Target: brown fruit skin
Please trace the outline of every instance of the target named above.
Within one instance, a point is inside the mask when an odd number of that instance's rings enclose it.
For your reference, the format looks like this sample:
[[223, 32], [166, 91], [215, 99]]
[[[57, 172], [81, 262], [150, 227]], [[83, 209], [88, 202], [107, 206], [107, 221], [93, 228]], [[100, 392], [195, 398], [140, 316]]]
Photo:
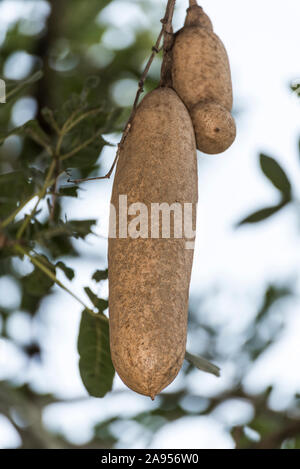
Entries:
[[231, 146], [235, 139], [236, 135], [236, 129], [235, 122], [229, 111], [219, 104], [214, 102], [200, 102], [193, 107], [190, 112], [194, 127], [197, 144], [201, 151], [208, 154], [216, 154], [221, 153]]
[[204, 13], [203, 9], [196, 4], [187, 9], [187, 13], [185, 22], [184, 26], [186, 27], [191, 26], [199, 26], [206, 29], [207, 30], [213, 32], [213, 26], [211, 21], [209, 17]]
[[[200, 6], [189, 7], [185, 26], [177, 33], [172, 52], [173, 61], [172, 70], [172, 81], [174, 89], [190, 111], [196, 134], [197, 148], [201, 151], [211, 154], [218, 153], [226, 150], [233, 142], [232, 137], [235, 126], [233, 119], [230, 115], [233, 103], [231, 75], [228, 57], [224, 46], [217, 35], [213, 33], [211, 22]], [[216, 133], [214, 142], [211, 133], [203, 134], [207, 127], [199, 120], [201, 116], [199, 109], [200, 103], [211, 104], [210, 128], [216, 120], [216, 128], [220, 127], [221, 106], [222, 106], [224, 119], [222, 127], [222, 133]], [[200, 139], [200, 128], [202, 135]]]
[[[113, 364], [120, 377], [127, 386], [138, 393], [149, 396], [153, 399], [159, 392], [172, 382], [180, 370], [184, 359], [186, 342], [189, 285], [194, 252], [185, 248], [185, 239], [167, 238], [110, 238], [108, 245], [109, 277], [109, 302], [110, 344]], [[148, 94], [139, 105], [130, 130], [120, 154], [113, 187], [111, 202], [119, 214], [119, 195], [127, 194], [127, 206], [135, 202], [142, 202], [147, 206], [150, 215], [150, 203], [193, 203], [194, 214], [198, 197], [196, 149], [194, 133], [190, 117], [184, 105], [173, 90], [166, 88], [160, 88]], [[118, 237], [119, 223], [117, 215], [116, 232]]]

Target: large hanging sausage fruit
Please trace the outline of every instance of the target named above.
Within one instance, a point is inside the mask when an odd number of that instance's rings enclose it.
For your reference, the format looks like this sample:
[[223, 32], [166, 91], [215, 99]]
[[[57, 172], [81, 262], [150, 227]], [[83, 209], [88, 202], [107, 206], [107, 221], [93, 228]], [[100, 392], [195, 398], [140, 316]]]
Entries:
[[220, 39], [213, 31], [212, 23], [201, 7], [197, 5], [195, 0], [187, 11], [185, 26], [177, 33], [172, 52], [172, 75], [173, 87], [190, 112], [196, 136], [197, 148], [204, 153], [215, 154], [225, 151], [234, 141], [236, 134], [236, 129], [234, 120], [230, 113], [233, 101], [232, 92], [231, 73], [227, 53]]
[[[146, 96], [139, 105], [120, 153], [112, 193], [110, 227], [115, 227], [115, 238], [110, 230], [108, 257], [109, 261], [109, 301], [110, 343], [113, 364], [124, 383], [136, 392], [149, 396], [153, 399], [163, 389], [174, 380], [182, 365], [185, 355], [189, 288], [193, 257], [193, 250], [187, 248], [187, 238], [184, 232], [181, 237], [176, 231], [185, 223], [178, 218], [175, 226], [175, 210], [171, 210], [171, 224], [170, 237], [163, 235], [162, 218], [153, 222], [153, 207], [162, 204], [183, 209], [184, 205], [192, 207], [194, 215], [198, 196], [197, 185], [197, 170], [195, 137], [190, 117], [184, 104], [171, 88], [158, 88]], [[128, 220], [121, 213], [127, 195]], [[140, 236], [133, 235], [132, 227], [139, 225]], [[141, 222], [136, 222], [138, 212]]]

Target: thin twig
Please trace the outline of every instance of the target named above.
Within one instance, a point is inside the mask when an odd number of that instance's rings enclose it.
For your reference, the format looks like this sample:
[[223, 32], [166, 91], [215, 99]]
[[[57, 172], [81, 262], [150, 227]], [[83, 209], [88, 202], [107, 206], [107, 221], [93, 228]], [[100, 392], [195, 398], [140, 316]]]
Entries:
[[175, 4], [176, 0], [168, 0], [165, 15], [163, 19], [161, 19], [162, 27], [155, 44], [152, 48], [152, 52], [148, 60], [140, 80], [138, 84], [138, 88], [130, 115], [128, 120], [124, 128], [121, 140], [118, 146], [115, 158], [111, 167], [109, 171], [103, 176], [95, 177], [91, 178], [75, 179], [68, 179], [68, 182], [77, 184], [78, 183], [95, 180], [109, 179], [115, 167], [119, 157], [120, 153], [131, 127], [137, 108], [141, 94], [144, 92], [144, 85], [150, 68], [155, 57], [161, 50], [160, 46], [162, 38], [170, 34], [172, 30], [172, 22], [174, 11]]
[[107, 173], [103, 176], [91, 178], [76, 179], [74, 180], [70, 178], [68, 178], [68, 182], [77, 184], [83, 182], [94, 180], [104, 179], [108, 179], [110, 178], [116, 164], [118, 160], [120, 152], [126, 138], [131, 127], [131, 122], [128, 121], [128, 122], [124, 131], [120, 142], [118, 145], [118, 147], [115, 158], [111, 167]]
[[163, 20], [163, 21], [166, 25], [166, 27], [164, 29], [164, 34], [166, 33], [170, 33], [171, 31], [174, 12], [176, 0], [168, 0], [168, 2], [165, 16]]
[[54, 177], [55, 175], [55, 181], [53, 186], [52, 195], [52, 202], [50, 212], [50, 220], [54, 220], [55, 212], [55, 208], [57, 200], [57, 196], [58, 180], [60, 173], [60, 160], [58, 156], [56, 156], [55, 159], [55, 172]]
[[163, 35], [164, 36], [163, 47], [163, 60], [161, 70], [161, 75], [160, 86], [165, 87], [172, 87], [172, 75], [171, 71], [172, 67], [172, 49], [174, 41], [174, 37], [173, 33], [172, 22], [176, 0], [169, 0], [168, 3], [165, 17], [163, 20], [165, 24]]
[[45, 114], [45, 112], [48, 118], [48, 121], [53, 130], [59, 135], [61, 130], [58, 125], [54, 116], [54, 114], [52, 110], [48, 108], [44, 108], [44, 111], [41, 112]]
[[88, 313], [94, 317], [97, 317], [106, 320], [106, 316], [96, 313], [86, 306], [84, 302], [74, 293], [65, 286], [62, 282], [57, 279], [55, 274], [42, 262], [37, 259], [33, 256], [27, 251], [18, 244], [14, 246], [15, 251], [24, 256], [26, 256], [30, 259], [31, 263], [37, 267], [55, 283], [61, 288], [71, 295], [75, 299], [83, 306]]

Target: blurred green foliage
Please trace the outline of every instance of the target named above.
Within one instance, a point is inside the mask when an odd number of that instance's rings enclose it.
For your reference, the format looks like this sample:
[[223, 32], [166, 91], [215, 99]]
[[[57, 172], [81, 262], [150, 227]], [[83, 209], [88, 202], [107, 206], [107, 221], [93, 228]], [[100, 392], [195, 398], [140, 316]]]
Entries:
[[[38, 33], [24, 34], [24, 17], [11, 25], [1, 46], [0, 67], [2, 77], [8, 60], [17, 51], [25, 51], [32, 60], [31, 70], [25, 78], [8, 80], [8, 102], [0, 108], [0, 266], [0, 277], [10, 276], [16, 281], [21, 295], [20, 309], [31, 317], [37, 318], [41, 302], [52, 293], [57, 280], [56, 273], [60, 269], [70, 282], [77, 273], [68, 265], [68, 260], [79, 256], [74, 239], [84, 239], [91, 234], [95, 220], [69, 220], [64, 217], [62, 202], [66, 196], [71, 200], [77, 198], [80, 188], [75, 184], [67, 184], [66, 169], [78, 178], [101, 175], [101, 153], [107, 144], [105, 134], [120, 133], [131, 110], [126, 106], [118, 108], [113, 96], [113, 87], [123, 79], [139, 80], [144, 61], [149, 56], [154, 39], [150, 29], [137, 28], [133, 41], [126, 47], [106, 47], [102, 39], [110, 28], [109, 24], [98, 20], [101, 11], [114, 1], [53, 0], [48, 3], [49, 11]], [[246, 426], [228, 428], [238, 448], [300, 448], [299, 396], [295, 396], [288, 409], [279, 413], [270, 408], [271, 388], [256, 397], [244, 391], [243, 378], [258, 359], [277, 339], [284, 317], [274, 325], [271, 313], [278, 303], [287, 301], [294, 295], [293, 286], [269, 284], [244, 338], [236, 346], [231, 360], [236, 364], [237, 371], [234, 378], [227, 388], [208, 399], [190, 393], [187, 386], [178, 392], [165, 392], [159, 396], [154, 410], [138, 413], [131, 418], [149, 436], [149, 445], [154, 434], [167, 423], [189, 415], [210, 415], [225, 402], [242, 400], [252, 406], [253, 416]], [[12, 381], [0, 382], [0, 412], [8, 418], [20, 435], [23, 448], [76, 448], [63, 434], [54, 434], [43, 424], [42, 415], [47, 406], [61, 401], [56, 395], [41, 395], [33, 389], [30, 382], [20, 386]], [[87, 286], [85, 291], [94, 306], [94, 311], [83, 308], [78, 344], [81, 376], [90, 394], [103, 397], [111, 388], [114, 372], [110, 357], [108, 335], [108, 322], [104, 313], [108, 305], [106, 300], [99, 297]], [[288, 176], [273, 158], [260, 154], [260, 169], [278, 192], [280, 199], [276, 206], [263, 208], [243, 219], [238, 225], [261, 222], [294, 202], [294, 192]], [[222, 332], [219, 327], [210, 323], [207, 315], [200, 314], [202, 301], [200, 297], [197, 307], [191, 307], [190, 328], [194, 334], [205, 334], [205, 348], [198, 351], [220, 364], [224, 358], [224, 351], [220, 345]], [[117, 416], [97, 423], [91, 441], [81, 447], [90, 448], [108, 448], [118, 444], [118, 437], [114, 430], [114, 424], [122, 419]], [[14, 118], [14, 106], [23, 97], [32, 97], [38, 109], [33, 117], [19, 125]], [[43, 343], [32, 343], [25, 347], [15, 344], [28, 359], [38, 356], [42, 359]], [[2, 337], [13, 342], [7, 330], [7, 320], [16, 313], [14, 307], [1, 307]], [[34, 269], [25, 275], [19, 271], [15, 260], [30, 256]], [[107, 279], [107, 270], [97, 270], [92, 277], [97, 283]], [[35, 203], [28, 216], [17, 216], [29, 201]], [[157, 85], [155, 74], [148, 77], [146, 91]], [[187, 377], [193, 372], [191, 365], [185, 363], [184, 372]], [[141, 8], [148, 12], [148, 2], [139, 2]], [[20, 413], [23, 421], [13, 418], [13, 411]], [[261, 330], [266, 328], [270, 333], [262, 335]]]

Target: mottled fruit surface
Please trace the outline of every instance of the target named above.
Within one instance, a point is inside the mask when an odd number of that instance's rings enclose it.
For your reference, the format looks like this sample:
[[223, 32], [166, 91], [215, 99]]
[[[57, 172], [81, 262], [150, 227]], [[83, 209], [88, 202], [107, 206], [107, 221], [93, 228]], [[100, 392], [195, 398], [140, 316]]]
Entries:
[[[116, 238], [110, 238], [108, 254], [109, 266], [109, 306], [110, 338], [112, 359], [117, 372], [126, 385], [135, 391], [153, 398], [175, 378], [181, 368], [185, 356], [189, 286], [194, 251], [186, 249], [186, 238], [163, 238], [160, 232], [158, 238], [151, 238], [151, 203], [183, 204], [191, 203], [195, 212], [198, 197], [197, 188], [197, 169], [195, 137], [190, 117], [185, 106], [172, 89], [160, 88], [148, 94], [142, 101], [138, 108], [129, 133], [121, 152], [116, 171], [111, 201], [117, 212]], [[121, 221], [118, 216], [120, 195], [127, 195], [127, 204], [142, 203], [149, 209], [149, 238], [118, 238]], [[127, 229], [137, 215], [131, 214], [128, 218]], [[111, 209], [111, 227], [114, 210]]]
[[173, 86], [176, 91], [185, 104], [189, 108], [201, 101], [214, 101], [222, 105], [231, 112], [233, 102], [231, 76], [230, 68], [227, 53], [220, 39], [212, 32], [204, 28], [197, 26], [183, 28], [177, 35], [173, 49], [173, 67], [172, 72]]
[[193, 123], [198, 146], [204, 153], [211, 154], [216, 154], [221, 153], [228, 149], [234, 141], [236, 136], [236, 129], [235, 122], [229, 111], [219, 104], [213, 102], [209, 103], [201, 103], [194, 106], [191, 111], [191, 115]]
[[236, 129], [234, 121], [230, 113], [233, 103], [231, 75], [228, 57], [223, 43], [213, 31], [212, 23], [201, 7], [194, 3], [187, 11], [185, 26], [177, 33], [172, 51], [172, 86], [189, 110], [192, 120], [195, 132], [197, 148], [204, 153], [213, 154], [225, 151], [233, 142], [236, 134]]

